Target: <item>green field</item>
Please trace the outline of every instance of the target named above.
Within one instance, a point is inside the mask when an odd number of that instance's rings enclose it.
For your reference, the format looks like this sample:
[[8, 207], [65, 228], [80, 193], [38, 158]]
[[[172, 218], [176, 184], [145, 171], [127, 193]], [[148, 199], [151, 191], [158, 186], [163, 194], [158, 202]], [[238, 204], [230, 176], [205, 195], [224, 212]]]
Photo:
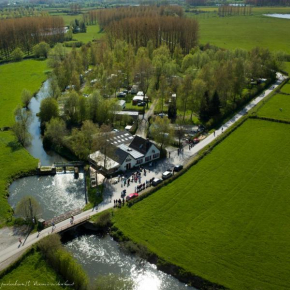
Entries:
[[200, 26], [200, 43], [203, 44], [209, 43], [216, 46], [229, 49], [242, 48], [248, 50], [256, 46], [268, 48], [272, 51], [284, 51], [290, 53], [290, 38], [288, 37], [290, 28], [290, 20], [274, 18], [263, 16], [263, 14], [270, 13], [290, 13], [290, 8], [253, 8], [253, 16], [240, 16], [218, 17], [215, 12], [201, 14], [197, 16], [188, 12], [187, 16], [196, 18], [199, 22]]
[[18, 104], [21, 104], [21, 93], [24, 88], [28, 89], [33, 93], [37, 92], [40, 87], [42, 83], [46, 78], [47, 63], [46, 61], [30, 60], [26, 60], [21, 62], [11, 63], [0, 66], [0, 128], [4, 126], [9, 126], [13, 125], [14, 121], [14, 115], [13, 113]]
[[285, 85], [283, 87], [281, 90], [281, 92], [288, 94], [290, 94], [290, 82], [288, 81], [289, 82]]
[[260, 117], [265, 117], [279, 120], [283, 120], [290, 121], [290, 95], [279, 94], [275, 94], [264, 106], [262, 106], [257, 115]]
[[[58, 282], [63, 283], [63, 279], [55, 273], [53, 269], [46, 263], [42, 256], [40, 252], [33, 252], [26, 256], [19, 266], [7, 274], [0, 280], [1, 290], [5, 290], [28, 289], [48, 289], [52, 290], [69, 289], [73, 289], [70, 287], [62, 287], [57, 285]], [[14, 286], [4, 285], [1, 284], [12, 284], [16, 282], [21, 285]], [[37, 285], [34, 283], [42, 284], [44, 285]], [[27, 286], [21, 286], [22, 283]], [[30, 281], [29, 285], [25, 284]], [[50, 287], [49, 284], [53, 284]]]
[[90, 26], [87, 26], [87, 32], [85, 33], [81, 33], [73, 34], [73, 39], [78, 41], [82, 41], [83, 43], [87, 43], [96, 39], [100, 39], [104, 34], [105, 33], [99, 33], [100, 29], [98, 25], [94, 25]]
[[1, 170], [0, 181], [0, 225], [5, 223], [6, 219], [12, 215], [9, 213], [11, 209], [6, 197], [6, 187], [8, 183], [12, 180], [11, 178], [22, 173], [26, 173], [37, 168], [37, 160], [32, 157], [24, 148], [17, 146], [17, 143], [15, 142], [15, 138], [11, 132], [7, 131], [8, 132], [0, 132], [0, 166]]
[[289, 289], [290, 279], [289, 273], [290, 265], [290, 218], [289, 213], [290, 191], [290, 126], [286, 124], [250, 119], [221, 143], [205, 158], [176, 180], [130, 208], [125, 208], [115, 213], [114, 221], [116, 226], [134, 241], [143, 244], [163, 258], [197, 275], [235, 290], [250, 289], [276, 290]]

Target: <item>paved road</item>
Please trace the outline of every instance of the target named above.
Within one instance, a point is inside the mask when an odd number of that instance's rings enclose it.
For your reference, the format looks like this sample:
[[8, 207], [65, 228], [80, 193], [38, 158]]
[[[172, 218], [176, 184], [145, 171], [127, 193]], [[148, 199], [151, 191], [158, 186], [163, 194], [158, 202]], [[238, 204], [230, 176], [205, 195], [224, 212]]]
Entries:
[[158, 100], [156, 98], [151, 105], [149, 110], [145, 113], [144, 118], [142, 117], [144, 116], [140, 116], [138, 127], [137, 132], [136, 130], [136, 135], [138, 135], [144, 138], [146, 138], [147, 134], [146, 133], [148, 125], [148, 121], [149, 117], [153, 115], [154, 111], [156, 105]]
[[[286, 78], [280, 74], [278, 74], [278, 80], [273, 86], [255, 99], [244, 108], [215, 132], [215, 134], [211, 134], [195, 146], [190, 151], [187, 145], [184, 149], [183, 154], [178, 155], [176, 151], [171, 152], [170, 157], [165, 160], [161, 160], [153, 167], [146, 166], [147, 172], [146, 176], [142, 175], [141, 183], [143, 183], [153, 177], [161, 177], [162, 172], [169, 168], [177, 164], [185, 164], [202, 149], [210, 143], [245, 115], [251, 109], [264, 99], [268, 95]], [[120, 182], [113, 184], [107, 181], [104, 193], [104, 201], [99, 205], [97, 209], [90, 210], [83, 212], [75, 217], [75, 224], [97, 213], [113, 207], [113, 200], [120, 198], [121, 191], [126, 188], [128, 194], [133, 193], [136, 186], [140, 183], [131, 183], [130, 186], [123, 187]], [[17, 241], [9, 247], [4, 250], [0, 251], [0, 266], [5, 263], [8, 259], [17, 254], [23, 250], [28, 248], [42, 238], [54, 232], [58, 232], [63, 228], [70, 226], [70, 221], [69, 219], [59, 222], [53, 232], [51, 226], [41, 232], [40, 236], [36, 233], [28, 236], [28, 237], [22, 245]], [[127, 178], [132, 174], [127, 173]]]

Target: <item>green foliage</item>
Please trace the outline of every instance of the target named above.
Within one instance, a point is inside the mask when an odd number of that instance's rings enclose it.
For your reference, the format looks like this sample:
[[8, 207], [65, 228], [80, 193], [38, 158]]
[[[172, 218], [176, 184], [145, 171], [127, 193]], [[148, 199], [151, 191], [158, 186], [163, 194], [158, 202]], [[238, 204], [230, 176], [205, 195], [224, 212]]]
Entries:
[[28, 108], [28, 106], [33, 96], [32, 95], [30, 91], [26, 89], [25, 88], [22, 92], [21, 97], [22, 102], [24, 106], [24, 107]]
[[[16, 287], [8, 286], [6, 287], [1, 284], [10, 283], [14, 283], [17, 281], [18, 285], [27, 285], [27, 288], [31, 289], [35, 289], [40, 288], [46, 290], [52, 290], [50, 289], [58, 290], [63, 289], [67, 290], [72, 288], [69, 286], [62, 286], [58, 284], [65, 284], [64, 279], [56, 273], [54, 269], [46, 263], [41, 253], [32, 249], [27, 253], [18, 261], [4, 272], [0, 273], [0, 284], [2, 285], [2, 289], [8, 288], [11, 289], [16, 289], [20, 287], [14, 286]], [[32, 283], [38, 283], [38, 286]], [[29, 285], [26, 284], [30, 281]], [[47, 286], [44, 285], [47, 284]]]
[[39, 204], [35, 198], [31, 196], [27, 195], [28, 196], [24, 196], [18, 203], [16, 207], [15, 212], [16, 215], [21, 217], [27, 221], [28, 221], [31, 223], [32, 223], [34, 218], [35, 223], [37, 219], [41, 213], [41, 208]]
[[49, 44], [48, 44], [45, 42], [40, 42], [40, 43], [36, 45], [33, 47], [33, 51], [34, 55], [38, 58], [47, 58], [48, 56], [48, 55], [50, 48]]
[[163, 187], [157, 192], [131, 207], [116, 212], [113, 219], [115, 226], [133, 241], [143, 244], [159, 256], [167, 261], [183, 268], [187, 271], [232, 289], [287, 289], [290, 282], [287, 271], [290, 261], [288, 252], [290, 237], [286, 229], [289, 222], [288, 211], [289, 195], [287, 189], [290, 185], [290, 174], [287, 168], [290, 161], [289, 146], [290, 138], [289, 125], [259, 120], [248, 120], [221, 143], [208, 155], [176, 180]]
[[95, 220], [95, 223], [100, 230], [105, 230], [112, 225], [111, 218], [111, 213], [110, 211], [106, 211], [99, 215], [97, 220]]
[[1, 97], [0, 100], [0, 128], [4, 126], [10, 126], [14, 123], [15, 119], [13, 114], [14, 110], [21, 102], [21, 93], [24, 88], [34, 93], [38, 90], [42, 83], [46, 78], [44, 72], [46, 68], [46, 61], [26, 60], [22, 62], [12, 63], [1, 65], [0, 92]]
[[47, 124], [46, 122], [45, 138], [47, 139], [57, 147], [61, 147], [64, 143], [64, 139], [67, 134], [66, 126], [65, 122], [61, 119], [57, 118], [52, 118]]
[[41, 101], [39, 116], [42, 123], [48, 122], [49, 121], [53, 118], [57, 118], [59, 115], [59, 110], [57, 101], [54, 98], [50, 97], [51, 98], [46, 98]]
[[282, 93], [289, 94], [290, 96], [290, 83], [288, 80], [288, 83], [283, 86], [281, 90]]
[[96, 279], [94, 284], [92, 288], [92, 290], [133, 290], [134, 288], [134, 282], [130, 279], [124, 278], [120, 276], [112, 274], [107, 274], [109, 275], [99, 275]]
[[79, 290], [83, 290], [87, 289], [88, 283], [88, 278], [86, 274], [82, 268], [71, 255], [70, 253], [65, 250], [60, 241], [60, 236], [56, 235], [51, 235], [41, 240], [38, 244], [39, 249], [40, 249], [49, 265], [67, 281], [74, 284], [74, 289]]
[[11, 53], [11, 56], [12, 60], [17, 61], [21, 61], [23, 59], [24, 55], [23, 51], [18, 47]]
[[19, 106], [15, 111], [16, 123], [13, 125], [12, 130], [16, 137], [19, 143], [24, 147], [29, 145], [31, 141], [31, 136], [28, 130], [29, 126], [31, 123], [32, 118], [31, 113], [27, 109], [23, 109]]

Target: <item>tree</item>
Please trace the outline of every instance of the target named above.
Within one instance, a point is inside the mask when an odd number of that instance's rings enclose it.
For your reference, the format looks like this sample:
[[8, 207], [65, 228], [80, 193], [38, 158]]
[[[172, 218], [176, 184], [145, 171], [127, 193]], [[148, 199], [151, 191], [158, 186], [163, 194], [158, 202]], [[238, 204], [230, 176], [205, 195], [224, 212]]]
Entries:
[[183, 112], [183, 121], [184, 121], [187, 108], [189, 96], [192, 94], [192, 79], [190, 75], [186, 75], [183, 81], [180, 92], [180, 96], [179, 101], [180, 99], [181, 108]]
[[42, 100], [40, 107], [39, 117], [42, 123], [44, 123], [50, 121], [51, 118], [60, 116], [59, 115], [59, 110], [57, 101], [53, 98], [49, 97], [51, 98], [46, 98]]
[[18, 47], [11, 53], [11, 56], [12, 60], [17, 61], [21, 61], [23, 59], [24, 55], [23, 51]]
[[31, 196], [24, 196], [18, 203], [15, 210], [15, 214], [23, 218], [27, 221], [33, 223], [33, 218], [36, 222], [36, 220], [39, 216], [41, 213], [41, 208], [39, 204], [36, 199]]
[[75, 124], [78, 123], [79, 117], [79, 98], [78, 94], [74, 91], [70, 93], [68, 98], [66, 99], [64, 107], [64, 110], [67, 117], [70, 122]]
[[62, 119], [56, 118], [52, 118], [46, 125], [45, 135], [44, 133], [45, 138], [49, 140], [51, 143], [57, 147], [62, 147], [64, 138], [67, 134], [66, 126], [64, 121]]
[[127, 279], [117, 275], [111, 274], [107, 275], [100, 275], [95, 281], [95, 283], [91, 290], [133, 290], [134, 288], [134, 283], [131, 279]]
[[91, 121], [87, 120], [83, 122], [83, 124], [81, 130], [75, 128], [72, 132], [71, 141], [71, 145], [72, 149], [76, 156], [77, 156], [82, 159], [86, 159], [90, 153], [91, 153], [96, 150], [97, 146], [97, 140], [96, 136], [100, 133], [98, 127]]
[[21, 97], [22, 102], [25, 108], [28, 108], [28, 106], [33, 96], [32, 95], [30, 91], [26, 89], [25, 88], [22, 92]]
[[192, 83], [192, 93], [189, 98], [188, 107], [191, 111], [191, 121], [193, 116], [194, 111], [198, 112], [197, 111], [199, 110], [202, 98], [203, 97], [206, 90], [206, 85], [204, 81], [200, 79], [195, 79]]
[[162, 117], [156, 117], [150, 128], [150, 133], [154, 140], [159, 144], [161, 152], [163, 147], [165, 147], [171, 143], [173, 135], [173, 130], [170, 124], [170, 120], [166, 117], [160, 118]]
[[33, 47], [33, 51], [34, 55], [38, 58], [42, 57], [47, 58], [48, 56], [48, 55], [50, 48], [49, 44], [48, 44], [45, 42], [40, 42], [40, 43], [36, 45]]
[[15, 110], [16, 123], [13, 125], [12, 130], [20, 144], [25, 147], [29, 145], [31, 141], [31, 135], [28, 130], [28, 128], [31, 123], [31, 121], [32, 117], [30, 112], [26, 110], [19, 107]]

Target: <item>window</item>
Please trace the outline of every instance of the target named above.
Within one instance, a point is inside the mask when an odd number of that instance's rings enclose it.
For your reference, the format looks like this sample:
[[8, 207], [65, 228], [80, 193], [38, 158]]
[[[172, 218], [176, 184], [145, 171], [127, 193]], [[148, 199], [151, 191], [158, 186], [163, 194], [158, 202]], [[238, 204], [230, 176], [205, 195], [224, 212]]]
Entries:
[[161, 154], [157, 153], [155, 154], [153, 154], [153, 159], [159, 158], [159, 155]]
[[139, 159], [138, 159], [136, 163], [136, 164], [140, 164], [143, 163], [143, 158]]
[[146, 163], [147, 162], [151, 160], [151, 156], [149, 156], [145, 158]]

